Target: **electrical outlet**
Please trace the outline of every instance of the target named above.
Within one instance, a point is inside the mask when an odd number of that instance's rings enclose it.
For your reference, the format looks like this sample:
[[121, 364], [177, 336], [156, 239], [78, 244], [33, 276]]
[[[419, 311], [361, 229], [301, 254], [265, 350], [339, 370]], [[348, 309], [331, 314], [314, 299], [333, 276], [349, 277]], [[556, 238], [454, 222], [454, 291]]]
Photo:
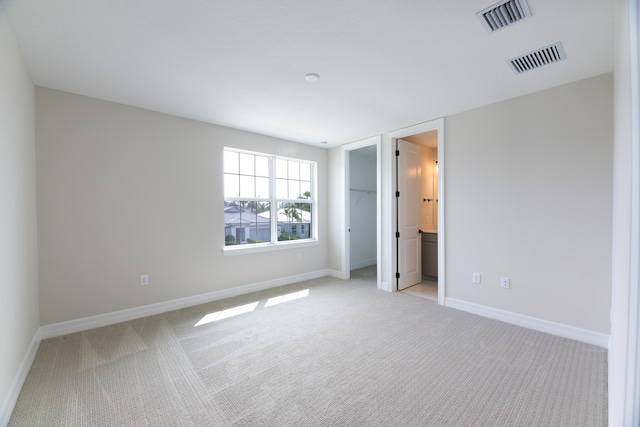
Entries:
[[143, 286], [148, 285], [149, 283], [149, 279], [148, 275], [144, 274], [142, 275], [140, 275], [139, 284]]
[[481, 274], [479, 273], [473, 273], [472, 276], [472, 283], [476, 284], [480, 284], [481, 282]]
[[510, 289], [510, 279], [507, 277], [501, 277], [500, 281], [501, 287], [502, 288], [506, 289]]

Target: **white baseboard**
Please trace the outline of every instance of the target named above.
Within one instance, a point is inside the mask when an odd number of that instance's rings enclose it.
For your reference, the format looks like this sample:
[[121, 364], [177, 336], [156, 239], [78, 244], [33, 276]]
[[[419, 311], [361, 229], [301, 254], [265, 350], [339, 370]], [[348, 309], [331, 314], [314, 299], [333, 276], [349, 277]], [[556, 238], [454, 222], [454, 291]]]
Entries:
[[343, 271], [334, 270], [330, 269], [332, 270], [327, 270], [329, 276], [340, 279], [344, 280], [348, 279], [346, 277], [346, 273], [342, 272]]
[[352, 270], [366, 267], [370, 266], [375, 265], [377, 264], [377, 260], [378, 259], [374, 258], [372, 259], [366, 260], [354, 263], [351, 263], [350, 268]]
[[33, 338], [13, 380], [6, 397], [0, 408], [0, 426], [7, 426], [25, 380], [35, 358], [40, 344], [41, 338], [38, 330]]
[[490, 307], [464, 301], [452, 298], [445, 298], [445, 306], [497, 320], [535, 330], [594, 345], [608, 349], [610, 337], [609, 335], [554, 322]]
[[43, 326], [39, 330], [41, 339], [49, 338], [82, 331], [149, 316], [210, 302], [285, 285], [332, 275], [334, 270], [318, 270], [318, 271], [271, 280], [207, 293], [124, 310]]

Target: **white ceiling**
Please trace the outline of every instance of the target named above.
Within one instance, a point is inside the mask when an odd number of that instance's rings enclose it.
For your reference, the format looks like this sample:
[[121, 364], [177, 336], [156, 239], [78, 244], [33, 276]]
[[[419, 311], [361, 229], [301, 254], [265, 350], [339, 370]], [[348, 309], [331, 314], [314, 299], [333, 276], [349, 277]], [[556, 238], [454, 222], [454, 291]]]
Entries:
[[[0, 0], [6, 11], [34, 83], [38, 85], [314, 145], [326, 140], [328, 147], [357, 140], [558, 85], [613, 71], [613, 0], [527, 0], [533, 17], [489, 36], [474, 14], [496, 2], [492, 0], [158, 0]], [[561, 40], [567, 60], [516, 76], [504, 62], [508, 59], [548, 45]], [[321, 77], [317, 83], [308, 83], [303, 76], [317, 72]]]

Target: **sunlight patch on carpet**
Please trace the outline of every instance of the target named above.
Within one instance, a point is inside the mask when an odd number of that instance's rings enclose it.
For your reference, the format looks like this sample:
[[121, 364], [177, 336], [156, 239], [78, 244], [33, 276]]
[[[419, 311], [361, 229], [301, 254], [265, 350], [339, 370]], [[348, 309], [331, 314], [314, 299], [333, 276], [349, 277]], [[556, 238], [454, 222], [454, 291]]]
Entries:
[[276, 297], [271, 298], [266, 302], [265, 307], [268, 307], [282, 303], [306, 297], [309, 295], [309, 289], [305, 289], [300, 291], [283, 295]]
[[258, 301], [252, 303], [239, 306], [212, 313], [207, 314], [198, 322], [193, 326], [195, 327], [221, 320], [254, 311], [259, 303]]

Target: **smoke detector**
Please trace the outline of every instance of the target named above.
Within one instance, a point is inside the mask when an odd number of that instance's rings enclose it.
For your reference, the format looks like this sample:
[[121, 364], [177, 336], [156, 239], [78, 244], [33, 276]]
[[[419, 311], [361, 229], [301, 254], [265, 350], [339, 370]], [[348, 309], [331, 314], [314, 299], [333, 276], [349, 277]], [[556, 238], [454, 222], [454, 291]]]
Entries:
[[512, 25], [531, 16], [530, 10], [526, 0], [503, 0], [475, 14], [487, 32], [490, 34]]

